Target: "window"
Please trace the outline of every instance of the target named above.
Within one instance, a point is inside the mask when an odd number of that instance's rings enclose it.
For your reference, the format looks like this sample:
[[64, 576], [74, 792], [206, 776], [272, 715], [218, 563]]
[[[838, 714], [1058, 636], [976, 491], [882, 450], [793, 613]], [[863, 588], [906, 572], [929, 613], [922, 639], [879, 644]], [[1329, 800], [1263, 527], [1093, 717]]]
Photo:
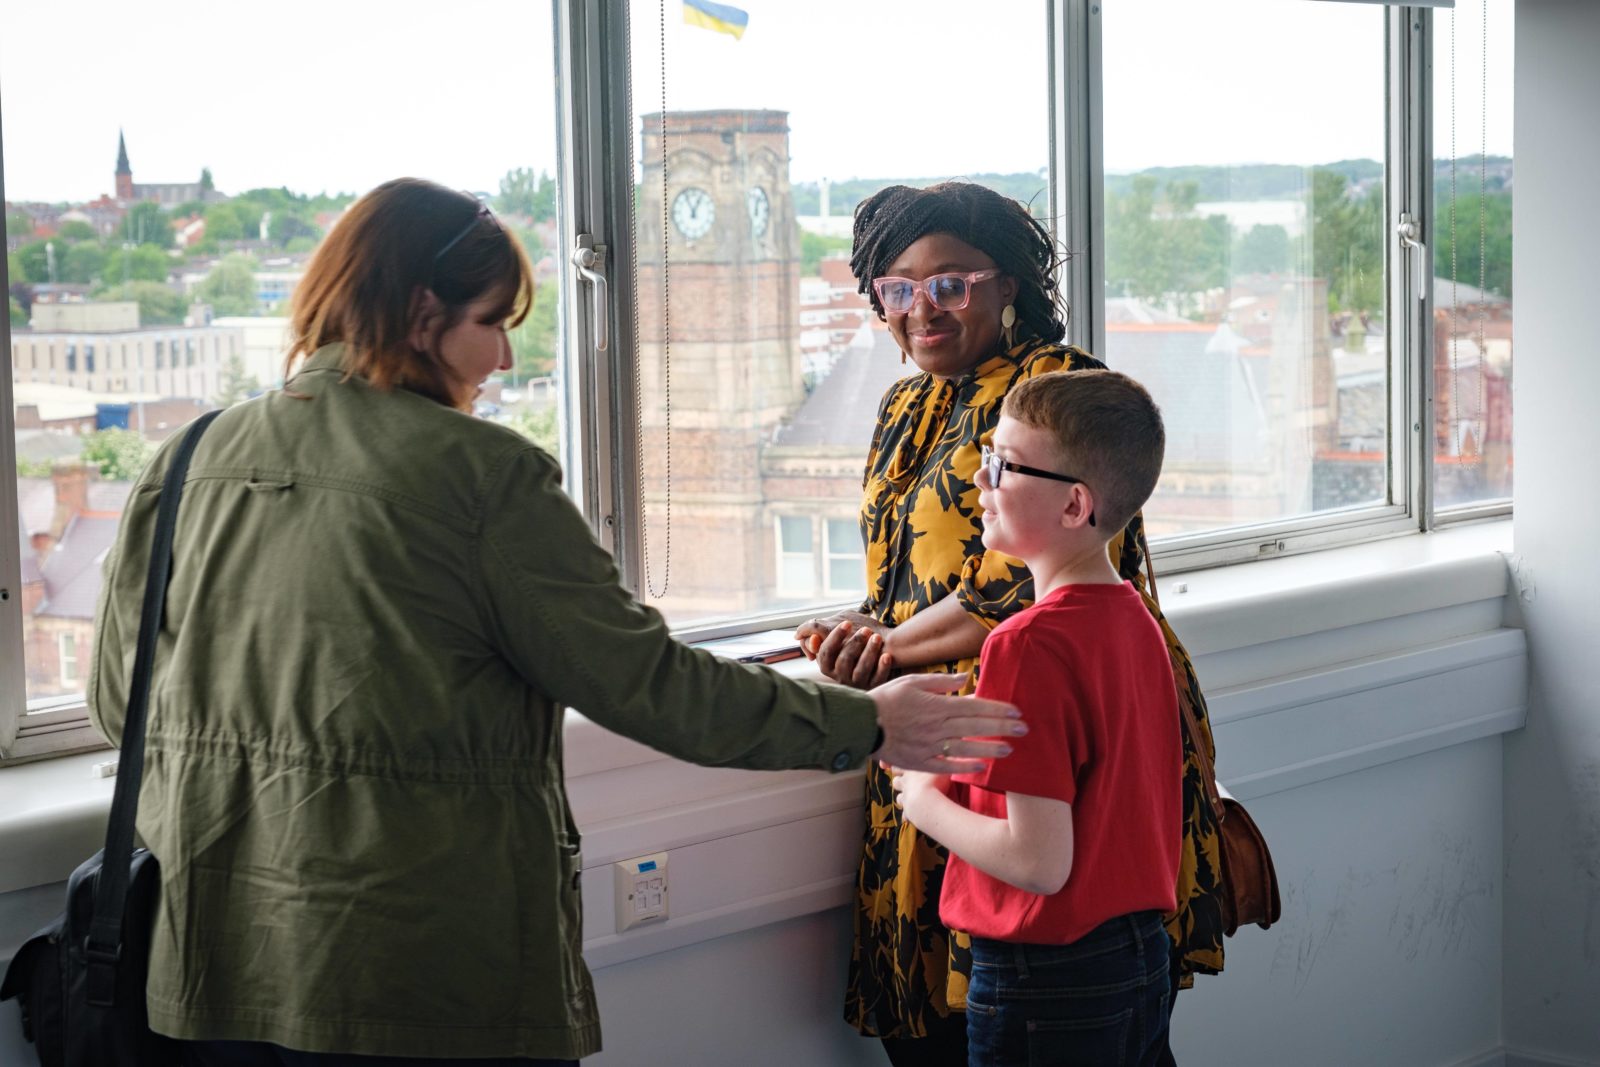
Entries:
[[[1186, 0], [1121, 0], [1104, 5], [1104, 360], [1141, 381], [1163, 408], [1168, 445], [1162, 478], [1144, 513], [1153, 538], [1279, 522], [1320, 512], [1388, 504], [1390, 355], [1385, 268], [1385, 12], [1374, 6], [1231, 0], [1229, 18]], [[1318, 42], [1315, 48], [1274, 46], [1297, 41]]]
[[65, 689], [79, 684], [78, 649], [76, 632], [64, 631], [58, 634], [59, 675], [61, 686]]
[[[819, 584], [810, 530], [801, 541], [800, 519], [779, 518], [779, 572], [769, 579], [761, 562], [766, 514], [824, 510], [854, 516], [878, 402], [888, 387], [911, 369], [859, 292], [848, 266], [852, 212], [859, 201], [897, 180], [926, 185], [956, 175], [984, 182], [1049, 212], [1048, 5], [1014, 5], [1003, 19], [965, 4], [817, 2], [752, 7], [742, 37], [685, 24], [678, 5], [632, 5], [632, 126], [616, 145], [637, 186], [631, 236], [634, 300], [620, 309], [633, 340], [616, 373], [639, 390], [637, 412], [625, 411], [620, 423], [623, 454], [640, 456], [636, 515], [639, 549], [632, 572], [640, 594], [680, 627], [772, 611], [794, 596], [829, 598], [862, 590], [860, 547], [834, 537]], [[893, 40], [898, 56], [916, 55], [919, 68], [972, 72], [969, 88], [939, 94], [936, 116], [918, 95], [892, 78], [865, 90], [859, 77], [823, 73], [817, 57], [847, 53], [860, 40]], [[995, 66], [1004, 64], [1004, 107], [995, 107]]]
[[856, 519], [826, 518], [824, 522], [824, 560], [826, 593], [831, 596], [863, 596], [866, 591], [865, 559], [859, 523]]
[[[205, 297], [237, 342], [243, 377], [268, 385], [278, 382], [285, 319], [256, 308], [254, 266], [282, 272], [284, 300], [321, 239], [356, 194], [399, 175], [418, 175], [485, 196], [537, 265], [538, 307], [514, 339], [516, 366], [482, 412], [561, 452], [565, 378], [557, 360], [564, 305], [562, 162], [556, 117], [555, 5], [487, 3], [479, 16], [440, 20], [436, 4], [402, 0], [374, 21], [366, 10], [286, 0], [265, 23], [242, 8], [204, 26], [159, 1], [144, 19], [127, 20], [110, 0], [88, 0], [72, 49], [81, 74], [62, 83], [37, 48], [6, 49], [0, 57], [0, 183], [8, 230], [8, 354], [31, 309], [34, 323], [26, 342], [60, 358], [75, 384], [115, 394], [86, 400], [38, 392], [20, 412], [37, 412], [43, 429], [23, 425], [8, 404], [0, 414], [0, 519], [18, 529], [3, 534], [0, 564], [0, 758], [35, 755], [92, 743], [82, 699], [102, 557], [148, 448], [214, 404], [231, 385], [214, 325], [182, 323], [198, 294], [184, 291], [211, 275]], [[208, 53], [218, 40], [249, 40], [252, 55], [288, 55], [303, 51], [305, 26], [365, 46], [316, 79], [294, 83], [235, 77], [201, 92], [184, 66], [128, 58]], [[59, 14], [47, 3], [0, 6], [0, 41], [45, 41], [59, 34]], [[78, 456], [98, 420], [119, 432], [116, 461], [95, 472]], [[180, 201], [206, 218], [207, 240], [181, 248], [168, 231]], [[308, 116], [361, 114], [333, 145], [306, 139]], [[134, 374], [102, 380], [119, 336], [141, 345]], [[47, 249], [34, 230], [56, 228], [64, 206], [94, 219], [94, 237], [73, 226]], [[427, 71], [425, 90], [399, 70]], [[17, 383], [18, 396], [48, 383]], [[131, 173], [117, 174], [120, 148]]]
[[[345, 7], [289, 0], [270, 24], [233, 29], [263, 50], [292, 53], [304, 24], [372, 46], [328, 77], [291, 89], [237, 80], [197, 97], [182, 69], [151, 66], [130, 82], [121, 56], [204, 50], [218, 29], [157, 17], [134, 26], [95, 0], [74, 39], [79, 78], [61, 82], [38, 49], [0, 57], [0, 177], [13, 236], [8, 323], [34, 322], [10, 369], [42, 359], [39, 390], [93, 365], [89, 350], [132, 330], [102, 297], [126, 284], [145, 297], [137, 373], [95, 387], [129, 393], [129, 431], [160, 438], [214, 402], [238, 375], [277, 383], [285, 301], [321, 238], [357, 192], [398, 174], [422, 174], [485, 196], [536, 261], [539, 299], [513, 340], [515, 364], [479, 407], [560, 455], [569, 487], [633, 588], [686, 635], [771, 625], [859, 598], [866, 577], [855, 517], [877, 401], [906, 368], [848, 270], [852, 210], [890, 182], [981, 181], [1028, 204], [1073, 255], [1064, 272], [1072, 341], [1145, 381], [1169, 416], [1169, 466], [1146, 515], [1165, 569], [1199, 566], [1431, 527], [1437, 518], [1506, 507], [1511, 485], [1511, 0], [1459, 0], [1455, 10], [1280, 0], [1055, 0], [1007, 6], [1004, 19], [957, 0], [752, 4], [740, 35], [683, 23], [680, 6], [609, 0], [523, 5], [484, 0], [483, 17], [438, 22], [434, 6], [408, 0], [379, 24]], [[4, 587], [23, 590], [0, 606], [0, 754], [81, 742], [82, 705], [61, 667], [69, 621], [79, 648], [91, 640], [95, 563], [130, 487], [128, 469], [47, 479], [0, 456], [0, 501], [15, 498], [20, 554], [0, 547]], [[877, 39], [963, 86], [928, 103], [818, 64]], [[165, 248], [160, 215], [140, 208], [136, 230], [118, 230], [138, 198], [211, 170], [205, 242]], [[83, 302], [64, 302], [36, 230], [65, 204], [96, 216], [98, 238], [61, 238], [54, 269], [89, 270]], [[338, 147], [261, 154], [260, 143], [302, 145], [306, 114], [361, 113]], [[0, 10], [3, 40], [51, 40], [54, 13], [39, 3]], [[114, 149], [84, 145], [121, 124], [131, 175], [79, 163]], [[68, 438], [99, 417], [61, 403], [28, 406]], [[198, 285], [224, 325], [178, 326]], [[19, 406], [0, 409], [0, 454], [25, 440]], [[427, 93], [396, 89], [399, 69], [428, 69]], [[83, 517], [65, 537], [58, 516]]]
[[809, 516], [777, 516], [777, 586], [781, 595], [796, 597], [811, 597], [816, 595], [816, 562], [813, 544], [813, 523]]
[[1512, 193], [1513, 4], [1508, 0], [1458, 0], [1455, 9], [1436, 13], [1433, 45], [1434, 117], [1433, 185], [1435, 230], [1432, 301], [1434, 333], [1433, 489], [1435, 508], [1469, 512], [1509, 500], [1512, 488], [1512, 338], [1513, 334]]

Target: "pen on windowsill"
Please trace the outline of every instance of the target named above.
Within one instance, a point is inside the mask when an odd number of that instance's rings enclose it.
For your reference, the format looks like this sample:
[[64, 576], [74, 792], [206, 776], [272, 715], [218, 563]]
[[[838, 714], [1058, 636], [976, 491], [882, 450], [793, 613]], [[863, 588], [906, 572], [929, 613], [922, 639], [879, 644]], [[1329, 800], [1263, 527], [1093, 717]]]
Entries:
[[736, 661], [743, 663], [749, 663], [770, 664], [801, 657], [802, 653], [799, 645], [762, 651], [739, 656]]

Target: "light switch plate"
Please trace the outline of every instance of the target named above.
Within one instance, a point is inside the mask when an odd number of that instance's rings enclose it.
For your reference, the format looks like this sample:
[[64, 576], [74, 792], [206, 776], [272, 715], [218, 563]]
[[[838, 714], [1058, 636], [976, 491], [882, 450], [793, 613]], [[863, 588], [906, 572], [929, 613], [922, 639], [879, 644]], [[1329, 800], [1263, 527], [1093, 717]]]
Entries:
[[661, 852], [614, 863], [616, 915], [616, 929], [618, 933], [642, 924], [659, 922], [668, 918], [667, 852]]

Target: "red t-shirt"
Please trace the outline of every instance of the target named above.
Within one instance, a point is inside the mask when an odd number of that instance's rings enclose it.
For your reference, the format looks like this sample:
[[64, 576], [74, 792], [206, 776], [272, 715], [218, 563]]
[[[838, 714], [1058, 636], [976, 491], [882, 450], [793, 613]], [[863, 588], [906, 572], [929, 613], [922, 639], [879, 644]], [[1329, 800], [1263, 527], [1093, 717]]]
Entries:
[[1031, 608], [1000, 624], [983, 645], [976, 695], [1011, 702], [1022, 711], [1030, 733], [1014, 742], [1012, 756], [994, 761], [985, 773], [954, 776], [950, 798], [983, 816], [1005, 818], [1008, 791], [1071, 803], [1075, 857], [1064, 889], [1049, 897], [1028, 893], [980, 871], [952, 854], [944, 877], [940, 913], [946, 926], [990, 939], [1037, 944], [1069, 944], [1116, 916], [1152, 909], [1167, 913], [1174, 910], [1181, 832], [1181, 739], [1174, 681], [1164, 636], [1132, 584], [1070, 585], [1055, 590]]

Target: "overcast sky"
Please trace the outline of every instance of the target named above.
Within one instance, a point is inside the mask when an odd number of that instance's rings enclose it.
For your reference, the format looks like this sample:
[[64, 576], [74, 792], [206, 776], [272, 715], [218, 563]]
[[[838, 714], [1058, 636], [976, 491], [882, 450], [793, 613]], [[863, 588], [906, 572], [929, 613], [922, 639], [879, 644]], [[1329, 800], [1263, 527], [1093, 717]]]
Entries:
[[[118, 127], [125, 129], [136, 182], [191, 181], [208, 165], [223, 192], [280, 184], [301, 192], [362, 191], [390, 177], [413, 173], [459, 187], [492, 191], [513, 166], [555, 169], [555, 101], [550, 8], [538, 2], [390, 0], [389, 4], [292, 0], [267, 6], [169, 0], [138, 6], [77, 0], [67, 21], [56, 5], [9, 0], [0, 9], [0, 100], [7, 198], [81, 201], [112, 190]], [[1046, 25], [1044, 0], [917, 0], [743, 0], [751, 21], [742, 41], [682, 24], [680, 0], [667, 0], [667, 108], [756, 107], [790, 111], [792, 179], [923, 176], [1037, 169], [1048, 159]], [[1313, 163], [1383, 154], [1382, 8], [1293, 0], [1104, 0], [1105, 156], [1109, 171], [1178, 164]], [[1439, 105], [1449, 100], [1449, 25], [1456, 16], [1457, 151], [1475, 154], [1480, 137], [1481, 0], [1463, 0], [1457, 16], [1439, 13]], [[1488, 144], [1490, 153], [1511, 152], [1511, 0], [1490, 0]], [[661, 105], [659, 3], [639, 3], [633, 25], [635, 110], [648, 113]], [[1440, 113], [1436, 149], [1447, 153], [1449, 124]]]

